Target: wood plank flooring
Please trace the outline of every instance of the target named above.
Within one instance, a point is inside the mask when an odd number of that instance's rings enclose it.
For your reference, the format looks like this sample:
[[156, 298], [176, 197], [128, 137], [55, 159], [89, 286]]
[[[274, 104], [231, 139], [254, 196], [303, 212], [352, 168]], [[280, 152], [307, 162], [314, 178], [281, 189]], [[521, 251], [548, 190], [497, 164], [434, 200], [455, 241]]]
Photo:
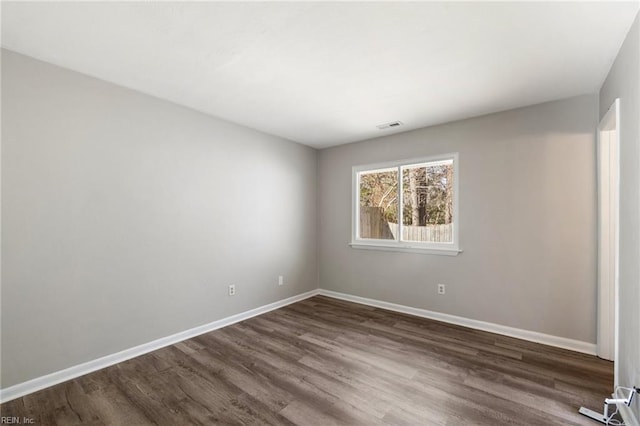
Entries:
[[162, 349], [4, 404], [0, 407], [2, 415], [32, 418], [39, 425], [146, 425], [230, 424], [335, 425], [498, 425], [502, 424], [549, 425], [595, 424], [576, 413], [581, 404], [598, 410], [613, 385], [613, 365], [596, 357], [379, 309], [317, 296], [260, 316]]

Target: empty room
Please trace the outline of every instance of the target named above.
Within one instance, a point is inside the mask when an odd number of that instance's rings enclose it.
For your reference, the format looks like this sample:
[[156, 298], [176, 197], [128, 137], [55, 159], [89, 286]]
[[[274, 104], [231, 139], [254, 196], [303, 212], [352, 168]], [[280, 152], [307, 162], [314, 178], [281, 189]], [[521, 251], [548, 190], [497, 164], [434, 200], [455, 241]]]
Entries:
[[1, 1], [1, 153], [0, 424], [65, 425], [580, 425], [640, 425], [640, 2], [113, 2]]

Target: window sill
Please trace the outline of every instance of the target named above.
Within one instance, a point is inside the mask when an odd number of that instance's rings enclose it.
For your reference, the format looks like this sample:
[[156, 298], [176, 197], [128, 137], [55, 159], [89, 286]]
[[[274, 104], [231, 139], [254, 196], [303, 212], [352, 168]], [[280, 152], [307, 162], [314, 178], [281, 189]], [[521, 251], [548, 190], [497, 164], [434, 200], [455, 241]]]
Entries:
[[404, 252], [433, 255], [456, 256], [462, 252], [462, 250], [451, 248], [433, 248], [431, 247], [425, 248], [413, 246], [390, 246], [377, 244], [359, 243], [350, 243], [351, 248], [355, 249], [376, 250], [381, 251]]

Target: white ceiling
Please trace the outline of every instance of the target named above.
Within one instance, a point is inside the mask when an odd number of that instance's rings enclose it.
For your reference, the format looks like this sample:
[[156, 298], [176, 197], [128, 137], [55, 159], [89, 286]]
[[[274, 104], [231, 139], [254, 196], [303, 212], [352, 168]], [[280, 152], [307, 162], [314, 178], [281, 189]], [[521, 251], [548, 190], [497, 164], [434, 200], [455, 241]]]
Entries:
[[[598, 91], [638, 10], [638, 2], [507, 3], [297, 2], [198, 3], [186, 2], [139, 3], [79, 2], [2, 2], [2, 47], [196, 109], [224, 119], [318, 148], [340, 144], [585, 93]], [[404, 122], [404, 127], [378, 131], [376, 125], [397, 120]]]

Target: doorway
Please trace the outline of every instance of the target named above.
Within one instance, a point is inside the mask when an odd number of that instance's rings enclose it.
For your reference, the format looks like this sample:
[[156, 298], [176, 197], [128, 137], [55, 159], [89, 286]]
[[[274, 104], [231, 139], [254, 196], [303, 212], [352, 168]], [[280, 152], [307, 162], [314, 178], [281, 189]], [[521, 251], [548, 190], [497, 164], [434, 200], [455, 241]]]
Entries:
[[[598, 308], [597, 355], [601, 358], [617, 362], [618, 325], [618, 290], [619, 190], [619, 99], [616, 99], [600, 122], [598, 128], [597, 162], [598, 184]], [[618, 380], [617, 363], [614, 366], [614, 381], [616, 385]]]

